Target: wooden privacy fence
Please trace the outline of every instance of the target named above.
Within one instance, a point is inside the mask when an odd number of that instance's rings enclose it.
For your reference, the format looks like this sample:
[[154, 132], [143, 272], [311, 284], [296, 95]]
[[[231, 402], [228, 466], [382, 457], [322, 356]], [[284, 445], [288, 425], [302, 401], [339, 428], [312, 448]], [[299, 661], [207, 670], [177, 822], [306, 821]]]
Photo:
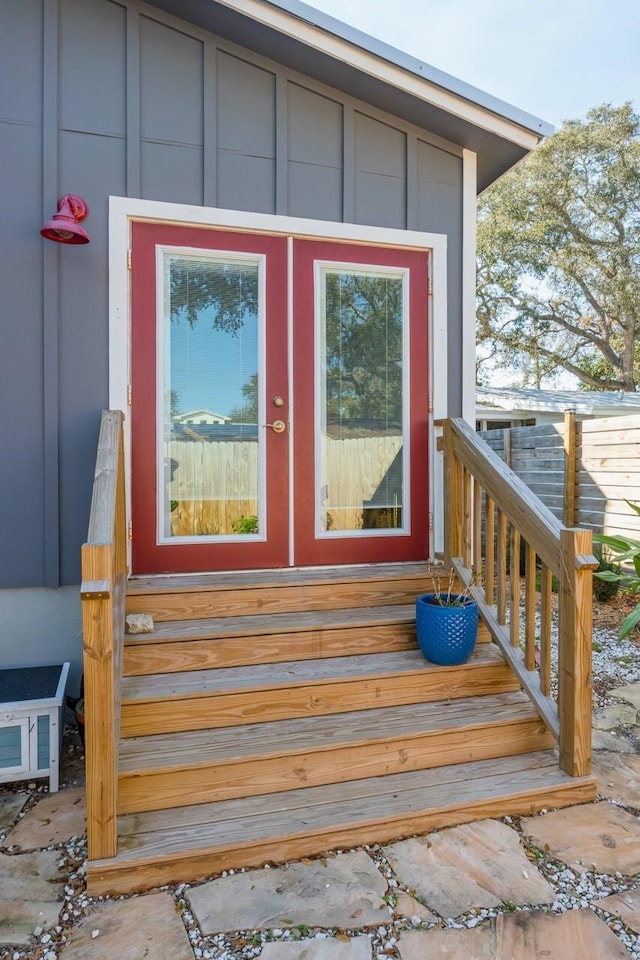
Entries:
[[[258, 442], [253, 438], [248, 440], [203, 440], [199, 442], [172, 440], [166, 444], [168, 483], [168, 497], [177, 504], [171, 523], [174, 535], [185, 535], [231, 533], [234, 520], [258, 514], [259, 467], [258, 462]], [[392, 492], [384, 489], [390, 468], [402, 446], [402, 435], [371, 436], [340, 439], [324, 437], [322, 442], [323, 476], [327, 491], [324, 507], [332, 516], [338, 529], [356, 529], [363, 524], [363, 506], [378, 493], [379, 506], [402, 507], [402, 477], [397, 492], [397, 502], [391, 497]]]
[[[566, 528], [532, 493], [530, 489], [463, 420], [444, 421], [444, 501], [445, 557], [463, 581], [470, 584], [481, 614], [494, 639], [551, 732], [559, 742], [560, 766], [573, 777], [589, 773], [591, 749], [591, 681], [592, 571], [598, 564], [591, 552], [592, 531]], [[552, 642], [552, 576], [558, 580], [557, 647]], [[520, 575], [524, 552], [524, 578]]]
[[106, 411], [102, 414], [87, 541], [82, 548], [82, 600], [86, 757], [88, 852], [91, 860], [116, 856], [117, 850], [116, 815], [121, 669], [124, 638], [127, 567], [126, 556], [126, 523], [123, 430], [124, 415], [119, 411]]
[[620, 534], [640, 537], [640, 518], [627, 504], [627, 500], [640, 501], [640, 416], [601, 418], [578, 421], [574, 413], [566, 413], [564, 422], [486, 431], [479, 434], [497, 455], [513, 470], [564, 525], [584, 527], [611, 535]]

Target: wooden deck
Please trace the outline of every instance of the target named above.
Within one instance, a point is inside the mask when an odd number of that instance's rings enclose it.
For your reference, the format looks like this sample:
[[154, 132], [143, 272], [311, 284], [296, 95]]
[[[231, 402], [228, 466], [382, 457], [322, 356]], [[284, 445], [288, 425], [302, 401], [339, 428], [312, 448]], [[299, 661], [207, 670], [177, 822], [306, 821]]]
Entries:
[[416, 647], [414, 605], [416, 595], [431, 588], [425, 563], [378, 566], [153, 578], [128, 581], [127, 611], [154, 613], [154, 634], [125, 637], [117, 779], [117, 856], [89, 861], [88, 880], [91, 893], [124, 892], [201, 877], [224, 869], [321, 853], [334, 847], [386, 840], [483, 816], [519, 813], [591, 799], [596, 791], [592, 777], [573, 778], [559, 770], [551, 736], [483, 624], [473, 658], [463, 667], [440, 667], [426, 662]]

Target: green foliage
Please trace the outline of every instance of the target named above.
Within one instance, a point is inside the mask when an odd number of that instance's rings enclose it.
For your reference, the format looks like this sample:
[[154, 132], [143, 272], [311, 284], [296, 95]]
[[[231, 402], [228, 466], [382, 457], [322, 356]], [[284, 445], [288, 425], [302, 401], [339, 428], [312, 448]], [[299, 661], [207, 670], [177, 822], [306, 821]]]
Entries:
[[170, 276], [171, 321], [178, 321], [183, 315], [192, 327], [197, 321], [206, 319], [214, 328], [233, 334], [242, 329], [247, 313], [258, 313], [258, 270], [254, 264], [244, 266], [240, 264], [203, 261], [177, 258], [172, 261]]
[[594, 574], [596, 578], [593, 584], [593, 592], [596, 599], [600, 602], [609, 602], [619, 593], [620, 583], [617, 579], [604, 579], [598, 576], [600, 574], [604, 572], [609, 572], [615, 574], [620, 574], [620, 566], [603, 556], [601, 548], [594, 551], [599, 563], [598, 567]]
[[478, 231], [478, 335], [481, 355], [491, 356], [498, 366], [519, 369], [524, 383], [540, 386], [542, 379], [565, 369], [576, 376], [586, 388], [634, 391], [640, 380], [640, 200], [640, 118], [628, 103], [616, 108], [607, 103], [590, 111], [585, 119], [570, 121], [482, 196], [480, 203]]
[[234, 533], [243, 534], [255, 534], [259, 532], [258, 518], [255, 514], [248, 517], [241, 515], [241, 517], [231, 522], [231, 526]]
[[[640, 593], [640, 541], [631, 538], [618, 536], [594, 535], [594, 541], [606, 548], [609, 559], [619, 567], [619, 573], [610, 570], [596, 571], [594, 575], [605, 582], [614, 582], [625, 587], [634, 594]], [[640, 623], [640, 602], [634, 609], [622, 622], [619, 633], [619, 639], [624, 640]], [[628, 505], [640, 516], [640, 505], [627, 501]]]
[[326, 391], [327, 415], [333, 421], [362, 419], [401, 423], [402, 411], [402, 280], [392, 277], [370, 276], [358, 273], [332, 272], [326, 276]]

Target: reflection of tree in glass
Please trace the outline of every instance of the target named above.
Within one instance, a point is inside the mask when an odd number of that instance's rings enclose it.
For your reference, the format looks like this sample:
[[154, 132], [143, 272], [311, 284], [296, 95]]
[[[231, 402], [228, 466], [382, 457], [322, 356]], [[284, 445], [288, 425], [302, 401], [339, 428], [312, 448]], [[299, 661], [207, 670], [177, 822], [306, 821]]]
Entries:
[[245, 265], [226, 262], [211, 262], [174, 258], [171, 262], [170, 281], [171, 319], [176, 322], [183, 310], [189, 323], [192, 327], [205, 311], [215, 308], [210, 314], [213, 328], [234, 334], [242, 328], [247, 314], [256, 314], [258, 307], [258, 271], [255, 263]]
[[242, 387], [243, 403], [239, 406], [233, 408], [230, 412], [230, 420], [235, 423], [241, 423], [252, 424], [257, 423], [258, 413], [258, 376], [256, 371]]
[[330, 420], [361, 419], [400, 423], [402, 410], [402, 282], [400, 278], [341, 273], [327, 273], [326, 282], [326, 391], [327, 415]]

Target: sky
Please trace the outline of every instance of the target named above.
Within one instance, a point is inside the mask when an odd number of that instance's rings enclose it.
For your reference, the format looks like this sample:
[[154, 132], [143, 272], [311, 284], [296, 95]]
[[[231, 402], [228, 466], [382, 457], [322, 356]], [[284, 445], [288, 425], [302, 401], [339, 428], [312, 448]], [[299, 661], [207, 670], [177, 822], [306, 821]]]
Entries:
[[558, 127], [564, 120], [584, 117], [590, 108], [607, 101], [617, 105], [631, 99], [640, 110], [640, 0], [461, 0], [309, 0], [310, 5], [501, 99]]

